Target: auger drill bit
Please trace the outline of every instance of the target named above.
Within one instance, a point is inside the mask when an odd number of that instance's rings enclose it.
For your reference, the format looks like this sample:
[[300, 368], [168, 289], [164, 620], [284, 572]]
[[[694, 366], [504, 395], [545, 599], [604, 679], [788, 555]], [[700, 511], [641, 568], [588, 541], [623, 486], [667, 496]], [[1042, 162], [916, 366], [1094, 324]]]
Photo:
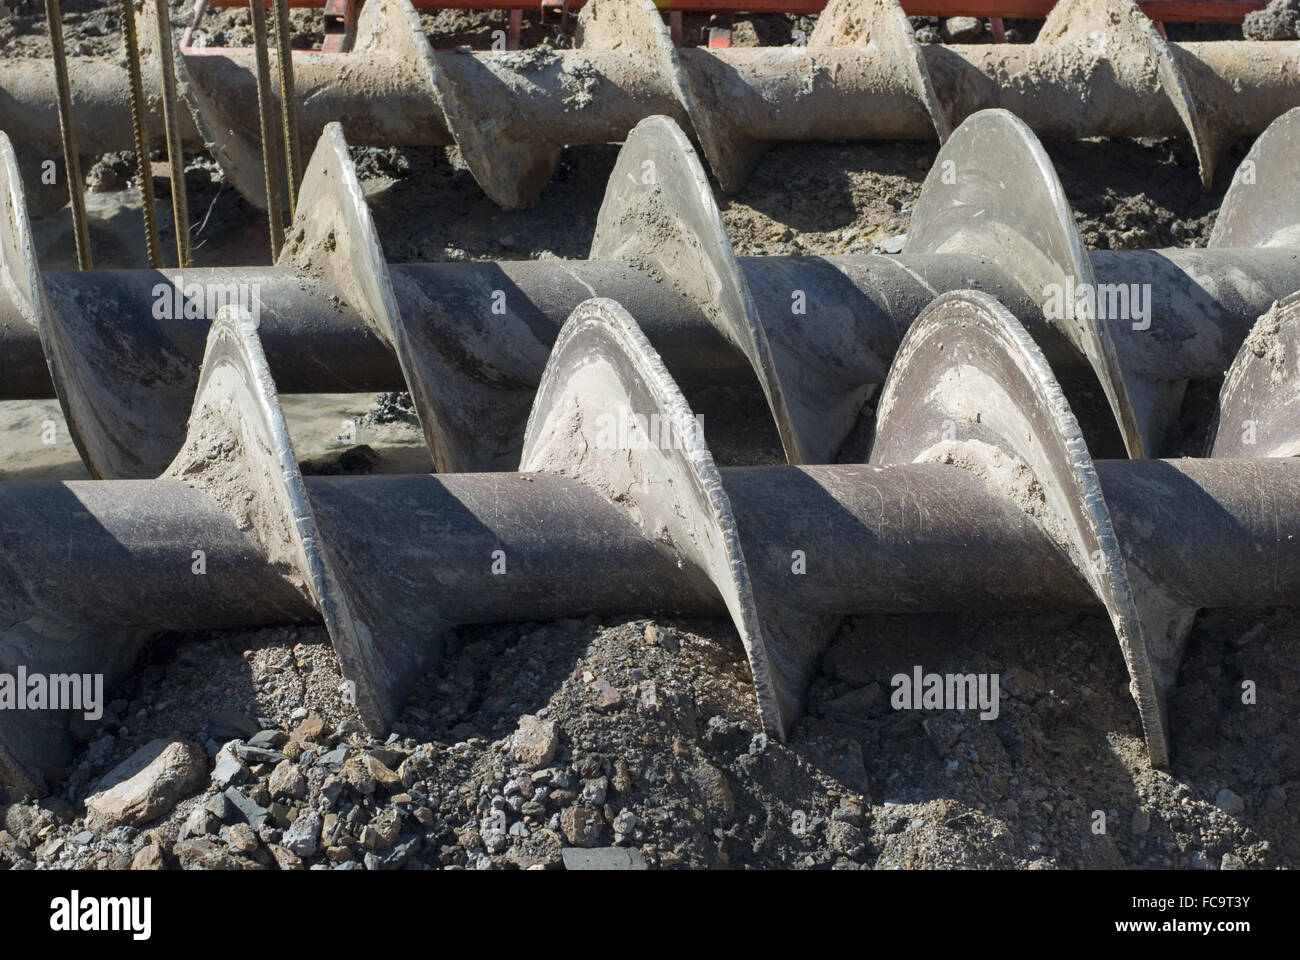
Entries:
[[984, 111], [966, 120], [944, 145], [922, 189], [901, 256], [736, 257], [696, 153], [672, 119], [649, 117], [631, 133], [611, 174], [588, 260], [388, 265], [338, 125], [327, 127], [309, 165], [287, 247], [274, 268], [41, 274], [36, 262], [13, 157], [0, 134], [0, 272], [0, 399], [60, 397], [73, 439], [94, 477], [155, 477], [179, 451], [201, 359], [208, 320], [226, 300], [255, 308], [272, 370], [283, 393], [410, 389], [438, 471], [512, 470], [517, 464], [527, 412], [555, 336], [569, 311], [593, 294], [616, 299], [631, 309], [682, 385], [761, 384], [790, 462], [833, 463], [858, 427], [904, 333], [924, 306], [945, 289], [978, 288], [997, 296], [1032, 333], [1060, 373], [1096, 374], [1132, 456], [1158, 455], [1179, 412], [1187, 381], [1221, 377], [1256, 317], [1300, 286], [1299, 211], [1293, 198], [1300, 110], [1282, 116], [1255, 144], [1226, 196], [1210, 249], [1086, 253], [1050, 161], [1026, 125], [1004, 111]]
[[[1095, 462], [1044, 356], [1014, 317], [986, 293], [945, 293], [912, 325], [883, 389], [874, 448], [866, 465], [717, 468], [687, 402], [634, 320], [612, 300], [581, 303], [558, 336], [529, 417], [518, 473], [302, 478], [255, 325], [239, 307], [226, 307], [210, 331], [187, 436], [176, 459], [157, 480], [0, 484], [0, 672], [121, 676], [150, 630], [324, 621], [367, 727], [389, 730], [412, 685], [440, 662], [446, 630], [458, 624], [543, 619], [597, 612], [730, 616], [746, 649], [763, 727], [783, 736], [802, 712], [805, 692], [841, 615], [873, 611], [1105, 609], [1124, 653], [1153, 764], [1169, 762], [1163, 699], [1177, 671], [1180, 637], [1197, 607], [1287, 605], [1300, 599], [1300, 473], [1291, 459], [1190, 459]], [[61, 714], [49, 710], [0, 712], [0, 782], [17, 792], [41, 792], [69, 754]], [[1263, 389], [1225, 389], [1226, 416], [1238, 416], [1232, 396], [1250, 396], [1246, 411], [1281, 438], [1295, 393], [1290, 384], [1276, 406]], [[1248, 343], [1237, 382], [1277, 386], [1267, 373], [1256, 377]], [[1300, 312], [1291, 307], [1280, 335], [1290, 349], [1300, 337]], [[195, 551], [204, 551], [204, 575], [194, 574]]]
[[[564, 145], [621, 141], [641, 119], [665, 114], [693, 133], [724, 191], [739, 188], [768, 144], [791, 142], [946, 137], [963, 119], [985, 108], [1008, 108], [1042, 137], [1190, 137], [1207, 187], [1222, 146], [1231, 138], [1259, 133], [1282, 112], [1300, 104], [1300, 43], [1244, 41], [1175, 44], [1164, 41], [1133, 0], [1064, 0], [1054, 6], [1034, 44], [921, 46], [896, 0], [831, 0], [805, 46], [712, 50], [675, 48], [653, 0], [592, 0], [579, 14], [576, 49], [503, 52], [433, 51], [408, 0], [370, 0], [360, 14], [355, 51], [346, 54], [292, 53], [302, 136], [311, 142], [330, 121], [340, 121], [352, 143], [377, 146], [456, 145], [475, 179], [493, 201], [509, 209], [529, 204], [552, 176]], [[182, 129], [189, 149], [208, 148], [232, 184], [253, 203], [265, 206], [252, 49], [191, 49], [176, 53], [176, 71], [190, 113]], [[132, 148], [127, 71], [111, 60], [74, 59], [70, 65], [82, 148], [93, 153]], [[0, 127], [40, 157], [55, 155], [59, 139], [50, 99], [50, 65], [43, 60], [0, 61]], [[139, 25], [144, 46], [157, 50], [156, 32], [144, 16]], [[149, 101], [158, 114], [157, 70], [149, 69]]]

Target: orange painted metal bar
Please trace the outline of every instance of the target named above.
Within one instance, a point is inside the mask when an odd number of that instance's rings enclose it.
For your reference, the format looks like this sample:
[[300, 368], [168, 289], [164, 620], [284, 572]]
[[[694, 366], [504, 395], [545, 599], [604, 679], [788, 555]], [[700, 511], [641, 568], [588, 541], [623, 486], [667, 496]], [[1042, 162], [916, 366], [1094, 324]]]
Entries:
[[[905, 12], [912, 16], [963, 16], [1044, 19], [1056, 0], [901, 0]], [[1139, 0], [1139, 5], [1153, 20], [1168, 22], [1240, 22], [1247, 13], [1264, 8], [1268, 0]], [[663, 11], [682, 12], [728, 12], [811, 14], [821, 12], [828, 0], [657, 0], [657, 4]], [[411, 0], [418, 9], [505, 10], [536, 10], [544, 7], [558, 9], [563, 5], [559, 2], [545, 3], [541, 0]], [[300, 8], [322, 7], [326, 0], [289, 0], [289, 6]], [[244, 6], [244, 0], [209, 0], [209, 5], [218, 7]], [[583, 0], [568, 0], [567, 9], [576, 10], [583, 5]]]

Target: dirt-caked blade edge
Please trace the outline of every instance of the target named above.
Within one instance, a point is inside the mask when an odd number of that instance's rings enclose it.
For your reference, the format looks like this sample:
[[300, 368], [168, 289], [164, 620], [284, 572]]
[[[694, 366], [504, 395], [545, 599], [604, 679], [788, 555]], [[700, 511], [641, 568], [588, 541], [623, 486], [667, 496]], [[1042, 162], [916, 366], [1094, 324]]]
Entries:
[[[672, 92], [687, 117], [710, 167], [724, 192], [730, 193], [740, 189], [767, 145], [738, 136], [728, 122], [726, 90], [707, 89], [708, 78], [697, 71], [685, 71], [661, 14], [653, 0], [595, 0], [585, 6], [580, 21], [582, 46], [618, 50], [630, 57], [637, 57], [655, 65], [659, 78]], [[697, 84], [706, 84], [706, 89], [697, 89]]]
[[637, 124], [620, 151], [598, 215], [589, 258], [631, 261], [700, 304], [716, 328], [745, 355], [765, 393], [787, 456], [791, 463], [806, 463], [809, 456], [791, 414], [774, 357], [753, 298], [744, 279], [711, 190], [696, 153], [678, 126], [666, 117], [651, 117]]
[[1294, 108], [1276, 119], [1256, 140], [1238, 167], [1220, 206], [1207, 247], [1212, 248], [1247, 247], [1300, 246], [1300, 194], [1295, 187], [1300, 181], [1300, 108]]
[[1090, 364], [1101, 384], [1131, 456], [1140, 458], [1152, 446], [1148, 421], [1135, 406], [1108, 325], [1097, 320], [1095, 277], [1061, 184], [1039, 140], [1027, 126], [1007, 110], [983, 110], [966, 119], [942, 147], [925, 181], [913, 212], [904, 250], [906, 254], [958, 253], [992, 258], [1042, 311], [1042, 326], [1033, 332], [1041, 339], [1056, 331]]
[[818, 17], [817, 23], [808, 40], [808, 47], [861, 46], [865, 56], [894, 60], [909, 78], [915, 95], [931, 119], [940, 143], [945, 142], [952, 133], [952, 125], [936, 94], [929, 70], [907, 15], [898, 0], [831, 0]]
[[975, 290], [945, 293], [924, 311], [903, 341], [882, 392], [871, 463], [882, 466], [918, 462], [944, 462], [982, 475], [994, 490], [1015, 499], [1060, 546], [1107, 609], [1127, 665], [1152, 764], [1161, 768], [1169, 763], [1167, 729], [1148, 650], [1149, 627], [1134, 592], [1094, 466], [1076, 419], [1040, 350], [1019, 322], [996, 300]]
[[410, 0], [372, 0], [363, 7], [359, 20], [357, 49], [390, 53], [395, 62], [414, 67], [429, 89], [473, 177], [489, 198], [506, 210], [519, 209], [531, 203], [550, 180], [564, 146], [546, 135], [544, 130], [519, 131], [506, 116], [485, 116], [483, 98], [502, 88], [489, 63], [466, 51], [452, 51], [437, 59]]
[[694, 567], [711, 580], [721, 594], [749, 658], [763, 727], [782, 736], [796, 715], [791, 711], [796, 700], [772, 671], [767, 644], [731, 507], [699, 423], [636, 322], [613, 300], [589, 300], [576, 309], [559, 335], [541, 382], [525, 434], [520, 471], [561, 474], [585, 482], [628, 511], [647, 536], [682, 565]]
[[253, 319], [245, 309], [224, 307], [211, 326], [185, 444], [162, 478], [180, 481], [213, 497], [242, 529], [253, 532], [280, 578], [316, 605], [331, 636], [345, 679], [355, 684], [355, 703], [366, 725], [378, 732], [392, 715], [391, 666], [383, 660], [369, 626], [353, 614], [347, 583], [336, 576], [326, 555]]
[[1300, 292], [1278, 303], [1257, 321], [1225, 377], [1212, 430], [1209, 455], [1217, 458], [1300, 457]]
[[1144, 57], [1191, 139], [1197, 158], [1203, 190], [1210, 190], [1217, 156], [1218, 136], [1213, 136], [1193, 98], [1186, 79], [1167, 43], [1135, 0], [1061, 0], [1050, 11], [1035, 42], [1041, 44], [1084, 44], [1104, 43], [1125, 53]]

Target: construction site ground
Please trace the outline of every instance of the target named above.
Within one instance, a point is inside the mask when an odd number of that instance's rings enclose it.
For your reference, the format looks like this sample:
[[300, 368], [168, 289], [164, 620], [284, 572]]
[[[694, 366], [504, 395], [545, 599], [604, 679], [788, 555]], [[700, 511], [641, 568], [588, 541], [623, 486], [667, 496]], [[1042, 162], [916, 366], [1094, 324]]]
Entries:
[[[1293, 718], [1300, 713], [1300, 650], [1292, 611], [1204, 613], [1197, 622], [1170, 705], [1173, 763], [1168, 773], [1150, 769], [1124, 663], [1107, 617], [1097, 614], [873, 616], [845, 620], [810, 693], [808, 713], [784, 744], [760, 732], [745, 655], [730, 623], [613, 617], [461, 628], [444, 663], [419, 684], [392, 738], [371, 740], [342, 696], [339, 668], [323, 626], [158, 635], [103, 720], [83, 730], [84, 748], [68, 780], [41, 804], [11, 803], [0, 818], [0, 868], [122, 868], [154, 859], [166, 866], [485, 868], [559, 867], [564, 847], [620, 846], [640, 851], [653, 867], [912, 868], [1272, 868], [1300, 866], [1300, 751]], [[390, 261], [585, 258], [618, 145], [567, 149], [560, 171], [532, 208], [506, 214], [485, 198], [452, 149], [353, 149]], [[741, 193], [719, 200], [736, 253], [813, 255], [896, 250], [937, 143], [804, 144], [771, 149]], [[304, 767], [305, 795], [282, 803], [255, 838], [221, 825], [211, 783], [150, 825], [87, 835], [83, 800], [116, 765], [156, 738], [189, 740], [214, 758], [222, 744], [261, 723], [342, 751], [338, 778]], [[1204, 195], [1190, 146], [1182, 141], [1046, 143], [1088, 246], [1099, 250], [1204, 245], [1225, 188], [1248, 143], [1237, 143]], [[407, 401], [399, 395], [285, 397], [297, 454], [311, 472], [428, 470], [431, 463]], [[265, 221], [223, 183], [210, 159], [194, 155], [186, 172], [198, 266], [268, 262]], [[88, 163], [95, 266], [138, 267], [145, 263], [132, 156], [116, 153]], [[85, 479], [55, 402], [0, 403], [0, 441], [11, 480]], [[893, 710], [890, 678], [920, 665], [926, 672], [999, 674], [1001, 715]], [[67, 2], [69, 47], [100, 55], [121, 49], [114, 3]], [[436, 45], [482, 44], [506, 14], [424, 16]], [[46, 53], [40, 12], [17, 5], [20, 16], [0, 21], [0, 56]], [[68, 210], [35, 225], [44, 269], [70, 269], [76, 263]], [[309, 808], [326, 814], [327, 836], [360, 838], [293, 855], [282, 836]], [[739, 19], [736, 43], [784, 42], [809, 19]], [[247, 11], [212, 11], [204, 22], [212, 45], [248, 44]], [[272, 764], [253, 765], [242, 791], [270, 809]], [[366, 778], [344, 759], [369, 756], [401, 774], [399, 783]], [[319, 40], [320, 11], [294, 11], [301, 46]], [[521, 725], [544, 759], [520, 757], [511, 738]], [[530, 26], [524, 43], [553, 40], [555, 27]], [[42, 442], [43, 423], [59, 422], [58, 444]], [[172, 6], [178, 29], [189, 19], [189, 4]], [[1255, 682], [1256, 703], [1242, 703], [1243, 681]], [[698, 40], [698, 23], [687, 17], [686, 41]]]

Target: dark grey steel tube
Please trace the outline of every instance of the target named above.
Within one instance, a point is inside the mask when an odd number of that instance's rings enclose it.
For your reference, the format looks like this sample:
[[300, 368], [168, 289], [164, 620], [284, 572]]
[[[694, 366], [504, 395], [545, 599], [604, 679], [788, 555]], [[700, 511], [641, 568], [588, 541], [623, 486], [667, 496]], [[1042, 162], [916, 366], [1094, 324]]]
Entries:
[[[100, 315], [99, 329], [122, 328], [139, 337], [137, 355], [150, 346], [199, 364], [207, 331], [208, 318], [187, 319], [159, 303], [159, 285], [239, 288], [256, 291], [261, 308], [260, 334], [281, 393], [402, 390], [406, 385], [390, 347], [323, 282], [277, 266], [229, 270], [50, 272], [43, 275], [54, 317], [74, 312]], [[860, 383], [881, 382], [903, 333], [938, 291], [973, 288], [995, 295], [1029, 328], [1053, 364], [1078, 364], [1078, 358], [1042, 317], [1040, 292], [1022, 290], [992, 259], [957, 255], [898, 256], [849, 255], [830, 257], [741, 257], [741, 268], [772, 338], [802, 361]], [[547, 349], [576, 304], [595, 295], [618, 299], [636, 318], [682, 385], [749, 382], [752, 376], [741, 357], [714, 328], [699, 305], [627, 263], [594, 261], [504, 261], [391, 266], [390, 273], [403, 317], [441, 330], [449, 355], [464, 354], [471, 332], [498, 322], [493, 311], [497, 301]], [[1097, 284], [1149, 285], [1150, 324], [1136, 330], [1131, 319], [1110, 321], [1126, 367], [1148, 380], [1211, 377], [1223, 372], [1255, 320], [1277, 300], [1300, 288], [1300, 251], [1281, 248], [1096, 252], [1091, 254]], [[0, 313], [0, 400], [52, 398], [54, 394], [37, 332], [18, 315]], [[804, 292], [805, 312], [791, 310], [793, 291]], [[496, 343], [491, 349], [511, 350], [509, 343]]]
[[[624, 510], [579, 481], [537, 473], [308, 478], [308, 489], [325, 546], [340, 575], [359, 583], [375, 604], [430, 613], [431, 624], [547, 619], [593, 612], [650, 612], [724, 616], [718, 593], [700, 572], [679, 567], [673, 554], [646, 536]], [[759, 594], [805, 613], [1097, 607], [1093, 594], [1069, 560], [1026, 514], [972, 473], [937, 463], [883, 468], [864, 465], [738, 468], [722, 471], [747, 563]], [[56, 484], [0, 483], [0, 595], [57, 623], [105, 630], [252, 626], [317, 619], [314, 604], [269, 565], [252, 535], [240, 531], [209, 496], [173, 481], [95, 481]], [[1246, 607], [1300, 603], [1300, 466], [1288, 460], [1211, 460], [1101, 461], [1097, 466], [1122, 550], [1167, 594], [1193, 607]], [[792, 552], [804, 551], [806, 574], [792, 572]], [[205, 572], [196, 574], [194, 551], [203, 551]], [[505, 572], [494, 571], [497, 550]]]
[[1232, 459], [1188, 458], [1174, 460], [1098, 461], [1097, 467], [1118, 540], [1130, 563], [1140, 566], [1165, 592], [1192, 607], [1248, 607], [1300, 604], [1300, 462], [1286, 458]]
[[[235, 627], [281, 622], [308, 622], [318, 618], [314, 605], [273, 571], [252, 534], [241, 532], [212, 498], [177, 481], [130, 480], [38, 484], [22, 482], [0, 484], [0, 598], [18, 598], [56, 622], [105, 630], [132, 627], [159, 629]], [[195, 551], [202, 551], [202, 573], [197, 573]]]

